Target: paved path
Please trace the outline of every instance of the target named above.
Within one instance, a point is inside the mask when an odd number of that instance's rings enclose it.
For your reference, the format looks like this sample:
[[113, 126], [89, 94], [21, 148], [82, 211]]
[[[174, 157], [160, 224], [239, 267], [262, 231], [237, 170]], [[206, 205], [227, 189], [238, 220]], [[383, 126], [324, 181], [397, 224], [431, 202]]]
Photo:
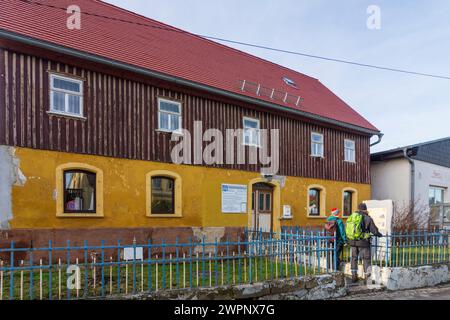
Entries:
[[450, 300], [450, 284], [445, 284], [447, 285], [435, 286], [437, 287], [419, 289], [398, 291], [385, 291], [351, 295], [338, 299], [336, 300]]

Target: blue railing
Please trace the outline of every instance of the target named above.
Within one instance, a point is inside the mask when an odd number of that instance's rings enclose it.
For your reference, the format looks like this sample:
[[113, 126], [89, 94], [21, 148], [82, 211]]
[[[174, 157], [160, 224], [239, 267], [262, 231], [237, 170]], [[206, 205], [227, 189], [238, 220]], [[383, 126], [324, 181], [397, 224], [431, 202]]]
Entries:
[[[411, 232], [397, 233], [386, 235], [380, 238], [376, 237], [371, 237], [371, 261], [372, 265], [392, 267], [411, 267], [442, 263], [450, 263], [450, 253], [449, 234], [442, 230], [433, 230], [435, 231], [419, 230]], [[352, 257], [351, 248], [346, 246], [343, 252], [343, 261], [350, 262]]]
[[244, 241], [239, 237], [235, 240], [194, 241], [166, 243], [163, 239], [158, 243], [123, 243], [119, 240], [114, 244], [107, 244], [103, 241], [98, 245], [89, 245], [87, 241], [80, 245], [69, 242], [64, 246], [53, 246], [50, 240], [48, 246], [36, 248], [26, 247], [16, 247], [12, 241], [9, 248], [0, 249], [0, 300], [11, 299], [76, 299], [111, 295], [132, 294], [140, 292], [199, 287], [205, 287], [251, 283], [266, 280], [332, 272], [336, 270], [334, 237], [323, 233], [289, 233], [277, 234], [246, 230]]

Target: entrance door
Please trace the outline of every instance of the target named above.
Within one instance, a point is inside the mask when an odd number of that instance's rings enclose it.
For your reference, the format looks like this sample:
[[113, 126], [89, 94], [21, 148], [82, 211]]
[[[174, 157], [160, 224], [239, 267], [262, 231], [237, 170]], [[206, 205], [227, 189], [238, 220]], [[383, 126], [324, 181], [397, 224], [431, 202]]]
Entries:
[[268, 232], [272, 232], [273, 228], [272, 224], [273, 214], [273, 186], [263, 183], [258, 183], [253, 185], [252, 190], [252, 224], [253, 230], [257, 231]]

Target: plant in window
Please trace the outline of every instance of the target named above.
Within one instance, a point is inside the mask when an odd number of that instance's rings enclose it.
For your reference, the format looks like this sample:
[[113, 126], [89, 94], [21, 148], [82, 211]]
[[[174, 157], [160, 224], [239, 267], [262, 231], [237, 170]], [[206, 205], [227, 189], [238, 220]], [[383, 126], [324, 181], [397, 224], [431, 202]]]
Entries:
[[309, 190], [309, 215], [320, 215], [320, 190], [315, 188]]
[[96, 213], [96, 174], [91, 172], [79, 170], [68, 170], [64, 172], [64, 212], [69, 213]]

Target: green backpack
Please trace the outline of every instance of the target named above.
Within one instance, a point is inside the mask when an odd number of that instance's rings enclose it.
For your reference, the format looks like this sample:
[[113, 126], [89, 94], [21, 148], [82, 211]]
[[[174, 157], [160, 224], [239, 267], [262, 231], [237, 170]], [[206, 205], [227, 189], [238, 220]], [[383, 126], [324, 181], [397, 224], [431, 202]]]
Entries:
[[349, 217], [348, 218], [346, 224], [346, 234], [348, 239], [351, 240], [360, 240], [366, 237], [366, 235], [363, 231], [362, 227], [363, 219], [363, 215], [357, 212], [355, 212]]

